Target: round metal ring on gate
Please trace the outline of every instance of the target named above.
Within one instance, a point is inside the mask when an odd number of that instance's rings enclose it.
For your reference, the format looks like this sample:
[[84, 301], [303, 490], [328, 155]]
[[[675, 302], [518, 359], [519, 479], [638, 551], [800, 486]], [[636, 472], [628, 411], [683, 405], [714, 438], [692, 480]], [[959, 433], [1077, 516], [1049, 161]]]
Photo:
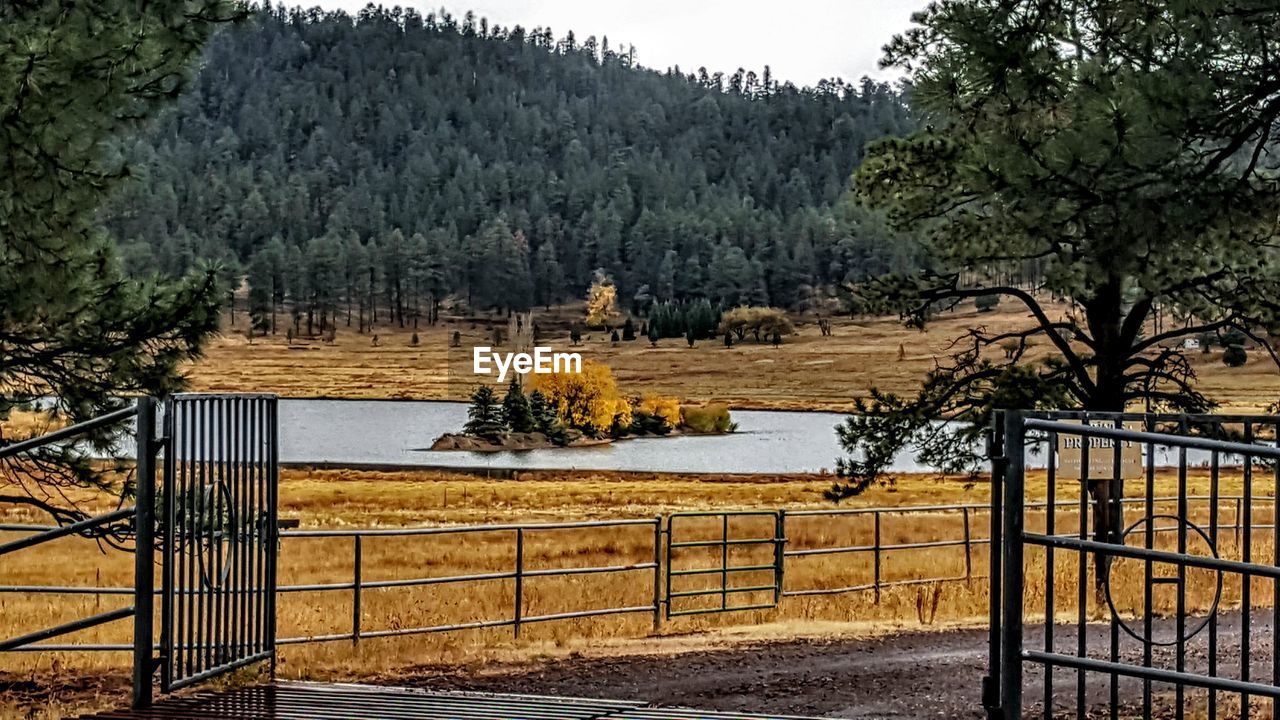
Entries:
[[217, 589], [222, 587], [229, 577], [231, 567], [227, 559], [233, 557], [237, 543], [237, 518], [229, 487], [224, 480], [220, 480], [205, 487], [198, 519], [201, 526], [202, 547], [196, 551], [202, 584], [207, 588]]
[[[1113, 597], [1111, 587], [1111, 576], [1117, 557], [1106, 564], [1106, 574], [1104, 581], [1106, 599], [1113, 618], [1125, 632], [1139, 642], [1155, 646], [1172, 647], [1188, 642], [1205, 629], [1218, 612], [1223, 590], [1223, 575], [1221, 570], [1213, 570], [1216, 580], [1214, 597], [1208, 613], [1195, 626], [1184, 629], [1181, 637], [1168, 640], [1159, 640], [1147, 637], [1135, 630], [1120, 616]], [[1134, 522], [1121, 535], [1120, 544], [1125, 544], [1125, 540], [1137, 529], [1161, 519], [1172, 520], [1201, 538], [1207, 546], [1213, 559], [1219, 559], [1216, 545], [1207, 533], [1196, 524], [1178, 516], [1165, 514], [1153, 514]], [[1179, 594], [1184, 596], [1186, 591], [1185, 581], [1175, 581]], [[1151, 560], [1152, 564], [1173, 564], [1163, 561]]]

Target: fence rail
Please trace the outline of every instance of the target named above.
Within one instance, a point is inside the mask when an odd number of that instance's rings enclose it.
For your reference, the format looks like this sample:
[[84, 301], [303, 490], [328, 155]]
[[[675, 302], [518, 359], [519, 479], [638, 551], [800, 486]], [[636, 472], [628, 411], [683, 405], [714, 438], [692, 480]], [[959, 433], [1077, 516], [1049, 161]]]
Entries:
[[[569, 522], [461, 525], [429, 527], [279, 530], [282, 555], [312, 539], [350, 540], [351, 575], [326, 582], [280, 584], [276, 592], [282, 596], [303, 593], [348, 593], [351, 611], [349, 630], [279, 637], [278, 645], [348, 641], [489, 628], [510, 628], [518, 638], [525, 625], [584, 618], [625, 615], [650, 615], [656, 632], [667, 617], [770, 608], [787, 598], [872, 593], [876, 602], [890, 589], [938, 583], [957, 583], [989, 577], [985, 553], [974, 554], [992, 541], [978, 530], [988, 526], [989, 504], [947, 504], [921, 506], [692, 513], [646, 518]], [[367, 543], [386, 538], [453, 537], [504, 534], [514, 555], [511, 566], [486, 572], [383, 579], [368, 577]], [[462, 590], [475, 584], [496, 581], [512, 583], [507, 614], [468, 621], [404, 627], [367, 627], [364, 610], [367, 591], [447, 585]], [[642, 581], [648, 602], [543, 613], [528, 613], [526, 579], [631, 573], [649, 578]], [[525, 541], [554, 534], [571, 536], [584, 530], [630, 532], [649, 528], [633, 557], [616, 563], [579, 566], [530, 567]], [[820, 556], [866, 557], [870, 576], [866, 582], [802, 585], [797, 579], [796, 564]], [[775, 531], [766, 535], [738, 537], [722, 529], [718, 537], [685, 540], [671, 532], [673, 518], [679, 533], [683, 518], [702, 517], [715, 524], [737, 516], [769, 518]], [[949, 548], [963, 553], [962, 571], [905, 577], [894, 574], [892, 560], [896, 554]], [[887, 531], [899, 519], [923, 516], [951, 517], [955, 533], [934, 539], [903, 542], [887, 541]], [[851, 531], [850, 523], [867, 522], [870, 541], [847, 544], [799, 544], [796, 537], [806, 524], [817, 522]], [[44, 585], [2, 585], [0, 593], [133, 596], [135, 588]], [[22, 647], [1, 650], [42, 651], [128, 651], [128, 644], [48, 644], [26, 639]], [[770, 561], [735, 563], [729, 558], [734, 549], [773, 545], [776, 551]], [[683, 567], [668, 554], [673, 551], [705, 551], [718, 557], [710, 566]], [[1232, 522], [1219, 524], [1220, 531], [1240, 531], [1244, 496], [1222, 496], [1218, 502], [1234, 508]], [[700, 576], [721, 581], [717, 587], [693, 590], [673, 589], [672, 578]], [[673, 604], [713, 596], [722, 600], [715, 608], [672, 610]], [[732, 585], [733, 577], [754, 573], [771, 574], [775, 584]], [[774, 591], [774, 603], [756, 602], [735, 606], [727, 598]], [[49, 532], [61, 529], [29, 524], [0, 524], [0, 532]], [[1056, 509], [1079, 510], [1078, 500], [1054, 502]], [[1252, 497], [1255, 513], [1260, 503], [1274, 502], [1271, 497]], [[1210, 496], [1189, 496], [1187, 502], [1209, 502]], [[1027, 508], [1046, 508], [1047, 502], [1027, 503]], [[1155, 502], [1175, 503], [1176, 497], [1160, 497]], [[1146, 502], [1141, 498], [1126, 498], [1125, 504]], [[27, 542], [23, 537], [0, 547]], [[1172, 526], [1154, 532], [1177, 532]], [[1252, 529], [1273, 527], [1254, 523]]]
[[121, 650], [134, 653], [132, 683], [135, 706], [149, 701], [152, 685], [151, 654], [155, 647], [151, 641], [155, 594], [143, 588], [153, 588], [155, 458], [156, 400], [143, 396], [129, 406], [34, 438], [0, 447], [0, 461], [16, 459], [44, 448], [67, 442], [74, 443], [97, 431], [133, 421], [132, 436], [135, 452], [135, 505], [60, 526], [38, 528], [34, 534], [0, 545], [0, 557], [70, 536], [87, 534], [107, 526], [122, 526], [134, 539], [134, 587], [118, 589], [133, 598], [133, 604], [48, 626], [0, 641], [0, 651], [23, 652], [48, 650], [53, 647], [46, 641], [121, 620], [132, 619], [133, 641], [127, 644], [94, 646], [66, 645], [73, 650]]

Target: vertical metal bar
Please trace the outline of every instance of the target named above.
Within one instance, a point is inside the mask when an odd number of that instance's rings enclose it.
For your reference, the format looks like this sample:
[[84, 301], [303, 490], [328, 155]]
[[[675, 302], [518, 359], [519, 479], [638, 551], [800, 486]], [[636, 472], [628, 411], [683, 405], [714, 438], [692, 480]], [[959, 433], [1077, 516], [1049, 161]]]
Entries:
[[654, 521], [653, 552], [654, 569], [653, 574], [653, 594], [652, 598], [653, 606], [653, 633], [657, 634], [661, 628], [662, 614], [662, 531], [663, 519], [662, 515], [656, 515]]
[[166, 402], [162, 434], [165, 444], [164, 451], [162, 525], [163, 531], [161, 617], [160, 639], [161, 673], [161, 691], [167, 692], [172, 681], [172, 672], [174, 628], [174, 610], [173, 603], [175, 543], [174, 525], [175, 509], [175, 484], [176, 466], [174, 456], [174, 427], [172, 400]]
[[[1077, 629], [1077, 653], [1080, 658], [1088, 657], [1087, 627], [1089, 572], [1088, 553], [1082, 551], [1079, 555], [1079, 567]], [[1091, 438], [1082, 431], [1081, 436], [1081, 476], [1079, 484], [1079, 536], [1081, 540], [1088, 540], [1089, 520], [1090, 471], [1091, 467], [1090, 451], [1091, 447]], [[1082, 669], [1078, 669], [1076, 675], [1076, 720], [1086, 720], [1086, 672]], [[1086, 411], [1082, 418], [1082, 425], [1086, 427], [1090, 425], [1089, 415]]]
[[199, 503], [198, 511], [195, 515], [195, 543], [192, 550], [198, 573], [196, 589], [196, 645], [194, 649], [195, 664], [192, 674], [203, 672], [207, 667], [208, 645], [208, 626], [210, 613], [206, 611], [208, 576], [209, 571], [203, 545], [208, 542], [206, 520], [210, 512], [210, 498], [207, 494], [208, 482], [208, 447], [209, 439], [208, 400], [199, 398], [196, 402], [196, 419], [193, 430], [197, 435], [199, 451], [196, 461], [199, 473], [199, 479], [196, 493]]
[[[1272, 655], [1272, 685], [1280, 685], [1280, 579], [1273, 579]], [[1273, 467], [1273, 492], [1272, 501], [1273, 509], [1272, 524], [1273, 546], [1273, 564], [1280, 568], [1280, 462], [1274, 462]], [[1273, 426], [1275, 435], [1273, 441], [1276, 447], [1280, 447], [1280, 423]], [[1277, 698], [1271, 697], [1271, 716], [1275, 718], [1278, 707]]]
[[232, 570], [233, 575], [232, 590], [229, 598], [230, 614], [233, 619], [231, 638], [232, 659], [236, 660], [247, 656], [244, 630], [245, 624], [243, 605], [245, 584], [243, 575], [245, 567], [244, 552], [247, 544], [244, 532], [246, 518], [245, 514], [246, 492], [241, 450], [243, 428], [239, 421], [242, 399], [238, 396], [230, 399], [227, 411], [227, 422], [230, 428], [228, 455], [233, 483], [232, 504], [233, 512], [231, 528], [233, 565]]
[[[1252, 605], [1251, 594], [1252, 576], [1247, 573], [1241, 573], [1241, 680], [1248, 682], [1251, 678], [1251, 623]], [[1253, 455], [1245, 455], [1243, 472], [1242, 539], [1242, 561], [1247, 563], [1252, 561], [1253, 492]], [[1241, 694], [1240, 720], [1248, 720], [1251, 712], [1249, 694]], [[1251, 425], [1246, 425], [1244, 443], [1253, 444], [1253, 430]], [[1186, 551], [1180, 547], [1180, 552]]]
[[523, 584], [524, 548], [524, 533], [523, 528], [516, 528], [516, 539], [514, 591], [514, 619], [513, 628], [515, 637], [519, 639], [521, 630], [522, 612]]
[[[1187, 448], [1183, 444], [1179, 449], [1179, 459], [1177, 501], [1177, 516], [1179, 520], [1177, 532], [1177, 553], [1186, 554], [1186, 527], [1190, 519], [1188, 515], [1187, 484]], [[1179, 564], [1177, 570], [1176, 618], [1175, 623], [1176, 636], [1179, 640], [1175, 649], [1175, 669], [1180, 672], [1185, 671], [1185, 645], [1180, 639], [1185, 637], [1186, 593], [1186, 565]], [[1175, 686], [1175, 719], [1182, 720], [1185, 716], [1185, 686], [1178, 682]], [[1184, 437], [1189, 434], [1186, 415], [1181, 418], [1181, 433]]]
[[179, 598], [184, 609], [186, 632], [186, 645], [183, 650], [182, 677], [191, 676], [195, 671], [197, 631], [197, 608], [196, 595], [199, 580], [197, 575], [196, 558], [198, 546], [198, 514], [200, 506], [199, 490], [196, 479], [198, 446], [195, 433], [198, 423], [196, 403], [184, 399], [182, 405], [184, 459], [183, 464], [184, 489], [182, 523], [183, 545], [185, 549], [183, 561], [185, 581]]
[[966, 580], [972, 579], [972, 544], [970, 520], [970, 511], [968, 507], [962, 508], [963, 520], [963, 533], [965, 553], [964, 563]]
[[[1153, 585], [1154, 567], [1151, 559], [1145, 559], [1144, 563], [1143, 666], [1147, 668], [1153, 667], [1153, 647], [1151, 641], [1153, 637]], [[1155, 507], [1155, 443], [1147, 443], [1145, 503], [1145, 516], [1148, 520], [1145, 527], [1144, 547], [1148, 550], [1154, 549], [1155, 535], [1154, 521]], [[1150, 680], [1143, 678], [1143, 720], [1151, 720], [1152, 712], [1152, 684]], [[1148, 414], [1146, 430], [1153, 433], [1156, 429], [1154, 418]]]
[[353, 579], [352, 644], [357, 646], [360, 640], [362, 613], [362, 536], [356, 533], [353, 537]]
[[224, 662], [223, 631], [223, 601], [222, 574], [225, 558], [223, 547], [225, 530], [223, 526], [224, 508], [225, 469], [223, 460], [225, 455], [225, 432], [222, 422], [222, 397], [214, 397], [209, 399], [211, 443], [210, 476], [211, 508], [210, 547], [209, 600], [210, 622], [208, 663], [210, 668], [216, 668]]
[[[1046, 654], [1055, 652], [1055, 553], [1052, 545], [1046, 545], [1045, 596], [1045, 634], [1044, 645]], [[1058, 434], [1049, 433], [1047, 454], [1048, 458], [1046, 496], [1046, 535], [1053, 536], [1056, 532], [1056, 482]], [[1044, 672], [1044, 690], [1043, 707], [1045, 720], [1052, 720], [1054, 704], [1054, 668], [1052, 664], [1046, 664]]]
[[266, 642], [267, 649], [271, 652], [270, 673], [273, 680], [276, 673], [276, 608], [277, 562], [279, 544], [278, 529], [279, 438], [278, 431], [278, 400], [274, 397], [264, 399], [265, 408], [268, 418], [268, 434], [269, 442], [266, 487], [268, 516], [266, 520], [267, 546], [267, 571], [263, 596], [265, 601], [264, 618], [268, 628]]
[[722, 517], [721, 560], [721, 579], [720, 592], [722, 600], [721, 609], [727, 609], [728, 585], [729, 587], [728, 574], [728, 563], [729, 515], [725, 512]]
[[265, 577], [266, 553], [270, 551], [265, 525], [266, 507], [265, 486], [264, 482], [266, 450], [265, 415], [265, 401], [257, 397], [252, 403], [249, 424], [251, 432], [252, 501], [253, 505], [254, 541], [253, 553], [254, 570], [252, 576], [253, 590], [251, 594], [252, 602], [254, 649], [255, 654], [265, 651], [266, 624], [263, 617], [264, 603], [262, 592]]
[[1009, 459], [1004, 491], [1004, 524], [1007, 531], [1007, 541], [1004, 554], [1003, 571], [1005, 586], [1003, 597], [1003, 647], [1002, 658], [1003, 674], [1001, 706], [1006, 720], [1020, 720], [1022, 715], [1023, 551], [1024, 509], [1024, 454], [1025, 430], [1022, 411], [1008, 411], [1005, 416], [1005, 456]]
[[219, 626], [216, 643], [217, 665], [224, 665], [234, 658], [230, 656], [231, 619], [229, 602], [234, 560], [229, 532], [234, 518], [234, 501], [232, 480], [230, 476], [229, 460], [230, 440], [227, 407], [230, 398], [220, 397], [216, 403], [220, 441], [218, 462], [219, 474], [220, 498], [224, 507], [219, 514], [220, 538], [218, 557], [219, 573], [215, 592], [218, 609], [218, 620]]
[[875, 603], [879, 604], [881, 600], [882, 561], [881, 557], [882, 535], [882, 523], [881, 514], [878, 510], [873, 513], [874, 520], [873, 533], [873, 575], [874, 597]]
[[676, 516], [672, 515], [667, 519], [667, 527], [665, 535], [666, 546], [665, 579], [666, 598], [665, 605], [665, 610], [666, 618], [670, 620], [672, 613], [672, 608], [673, 600], [671, 596], [672, 590], [672, 578], [673, 552], [672, 541]]
[[253, 655], [251, 628], [251, 604], [250, 591], [252, 587], [252, 559], [254, 536], [254, 517], [252, 501], [252, 476], [249, 461], [250, 454], [248, 417], [252, 399], [244, 398], [237, 402], [237, 421], [238, 432], [237, 461], [241, 483], [240, 518], [241, 577], [239, 586], [240, 630], [241, 652], [246, 656]]
[[[1122, 452], [1125, 440], [1115, 439], [1112, 442], [1112, 476], [1108, 488], [1105, 510], [1107, 517], [1108, 534], [1106, 541], [1113, 544], [1120, 544], [1121, 540], [1122, 507], [1120, 500], [1123, 496]], [[1110, 720], [1119, 720], [1119, 675], [1114, 671], [1109, 674], [1109, 714]], [[1112, 663], [1118, 664], [1120, 660], [1119, 648], [1120, 638], [1120, 630], [1119, 621], [1115, 613], [1110, 613], [1110, 653], [1109, 658]], [[1104, 571], [1104, 582], [1109, 582], [1112, 558], [1107, 556], [1103, 565]], [[1123, 429], [1124, 425], [1122, 416], [1115, 420], [1114, 425], [1115, 429]]]
[[783, 508], [776, 512], [775, 521], [774, 568], [774, 607], [781, 603], [785, 576], [786, 512]]
[[[1220, 454], [1214, 450], [1211, 454], [1210, 497], [1210, 524], [1209, 533], [1212, 546], [1217, 549], [1219, 527], [1218, 506], [1220, 486]], [[1217, 612], [1209, 614], [1207, 631], [1208, 651], [1207, 661], [1209, 677], [1217, 677], [1217, 654], [1218, 632]], [[1218, 692], [1214, 689], [1208, 689], [1208, 720], [1217, 720], [1217, 706]]]
[[1002, 656], [1002, 555], [1003, 549], [1002, 510], [1004, 479], [1007, 469], [1007, 460], [1004, 449], [1005, 416], [1003, 410], [995, 410], [988, 440], [988, 455], [992, 468], [991, 483], [988, 569], [989, 581], [989, 641], [988, 674], [984, 681], [982, 692], [984, 705], [993, 720], [999, 717], [1003, 683]]
[[155, 526], [155, 486], [156, 478], [154, 457], [155, 415], [155, 400], [149, 396], [137, 399], [135, 429], [136, 454], [135, 569], [133, 647], [133, 708], [143, 708], [151, 706], [153, 690], [153, 666]]

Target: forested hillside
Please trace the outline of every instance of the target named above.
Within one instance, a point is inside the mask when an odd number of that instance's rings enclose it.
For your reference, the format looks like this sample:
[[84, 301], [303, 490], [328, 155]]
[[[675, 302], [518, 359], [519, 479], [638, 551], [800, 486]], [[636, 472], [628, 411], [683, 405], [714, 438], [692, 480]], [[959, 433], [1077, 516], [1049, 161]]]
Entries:
[[635, 296], [678, 301], [699, 297], [727, 305], [743, 302], [792, 306], [819, 287], [914, 263], [911, 244], [893, 239], [878, 219], [841, 201], [867, 141], [910, 129], [905, 106], [891, 88], [868, 81], [798, 89], [761, 73], [656, 72], [639, 66], [633, 50], [611, 47], [606, 39], [555, 39], [550, 30], [493, 27], [481, 19], [369, 9], [358, 15], [267, 8], [246, 25], [218, 35], [194, 89], [148, 133], [120, 150], [144, 171], [102, 216], [134, 270], [179, 273], [201, 258], [219, 259], [247, 273], [257, 305], [297, 304], [324, 319], [356, 305], [360, 313], [428, 314], [439, 299], [453, 295], [477, 309], [526, 307], [581, 296], [598, 267], [614, 279], [624, 304]]

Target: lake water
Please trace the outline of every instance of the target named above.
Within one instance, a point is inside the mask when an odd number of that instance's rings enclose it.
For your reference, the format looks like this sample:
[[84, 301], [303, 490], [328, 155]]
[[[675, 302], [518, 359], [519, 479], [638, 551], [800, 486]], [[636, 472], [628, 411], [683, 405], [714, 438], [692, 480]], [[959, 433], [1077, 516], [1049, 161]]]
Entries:
[[[601, 446], [488, 453], [458, 452], [433, 452], [426, 449], [442, 434], [459, 431], [466, 420], [466, 404], [451, 402], [310, 400], [281, 400], [279, 407], [280, 458], [282, 462], [389, 465], [505, 469], [586, 469], [667, 472], [772, 473], [809, 473], [832, 469], [841, 453], [834, 430], [844, 415], [822, 412], [733, 411], [739, 432], [728, 435], [630, 439]], [[920, 469], [908, 454], [903, 455], [900, 470]]]
[[[733, 411], [739, 430], [729, 435], [630, 439], [600, 446], [483, 453], [427, 450], [439, 435], [459, 431], [467, 420], [465, 403], [434, 401], [409, 401], [281, 399], [279, 406], [280, 461], [299, 464], [371, 465], [479, 469], [610, 470], [655, 472], [772, 474], [834, 472], [836, 458], [843, 455], [834, 432], [845, 416], [835, 412]], [[932, 472], [932, 468], [916, 462], [913, 449], [899, 453], [889, 470], [893, 472]], [[1155, 463], [1159, 466], [1177, 465], [1176, 452], [1160, 446]], [[1047, 460], [1042, 451], [1028, 448], [1027, 465], [1042, 468]], [[1193, 450], [1188, 452], [1189, 465], [1206, 465], [1210, 454]]]

